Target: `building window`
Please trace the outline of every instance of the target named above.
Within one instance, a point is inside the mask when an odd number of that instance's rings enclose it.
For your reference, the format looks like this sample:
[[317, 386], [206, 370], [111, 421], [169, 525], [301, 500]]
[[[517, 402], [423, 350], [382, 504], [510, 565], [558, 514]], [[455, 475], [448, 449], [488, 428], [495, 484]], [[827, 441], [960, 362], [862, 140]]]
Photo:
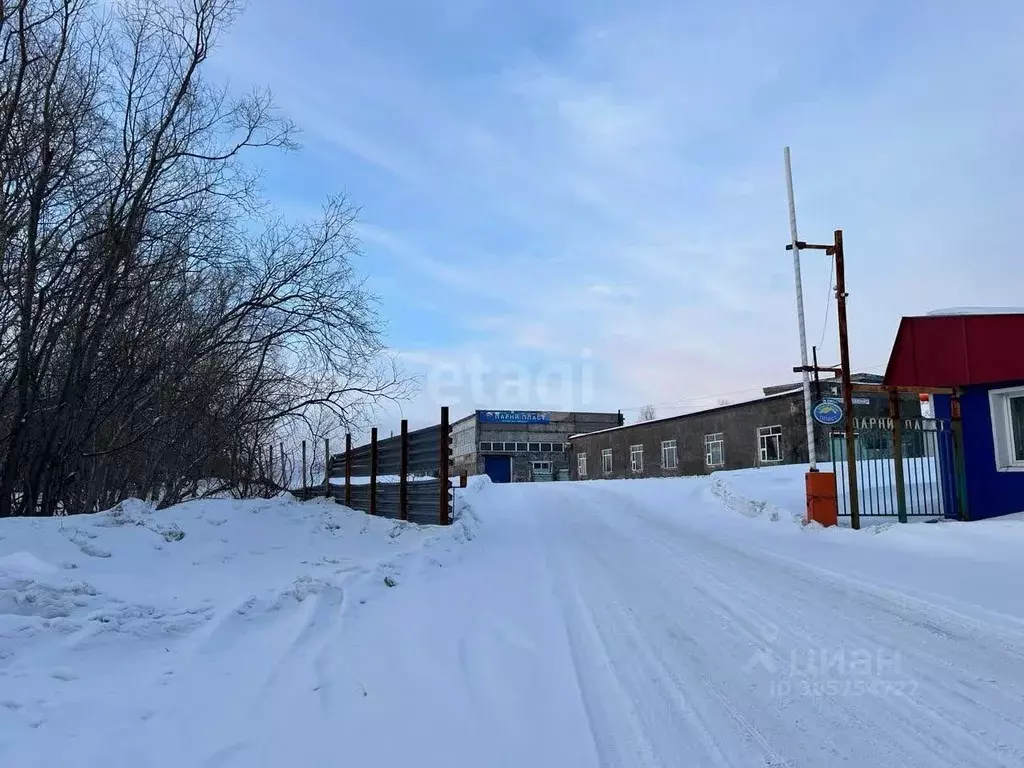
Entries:
[[578, 476], [582, 478], [587, 476], [587, 455], [584, 453], [577, 453]]
[[552, 462], [548, 461], [532, 461], [532, 467], [534, 471], [551, 471], [552, 467]]
[[504, 442], [504, 451], [509, 452], [515, 452], [516, 448], [516, 444], [513, 442]]
[[528, 443], [524, 442], [519, 442], [521, 443], [516, 443], [516, 450], [520, 452], [528, 452]]
[[630, 461], [631, 471], [635, 473], [641, 473], [643, 470], [643, 444], [630, 446]]
[[540, 452], [552, 452], [552, 444], [548, 442], [544, 443], [540, 443]]
[[662, 468], [668, 470], [672, 470], [676, 469], [678, 465], [677, 450], [677, 440], [673, 439], [671, 440], [662, 441], [661, 446], [661, 454]]
[[541, 444], [538, 442], [529, 443], [529, 452], [540, 452], [541, 448]]
[[992, 390], [989, 394], [997, 471], [1024, 471], [1024, 386], [1010, 389]]
[[781, 442], [782, 430], [781, 425], [775, 425], [771, 426], [758, 428], [758, 440], [760, 460], [761, 463], [776, 463], [781, 462], [782, 458]]
[[602, 449], [602, 471], [606, 474], [611, 474], [613, 470], [613, 461], [612, 448]]
[[480, 452], [488, 452], [492, 450], [491, 446], [491, 442], [481, 442], [479, 448]]
[[707, 467], [718, 467], [724, 465], [724, 440], [723, 433], [713, 433], [704, 436], [705, 452], [705, 462]]

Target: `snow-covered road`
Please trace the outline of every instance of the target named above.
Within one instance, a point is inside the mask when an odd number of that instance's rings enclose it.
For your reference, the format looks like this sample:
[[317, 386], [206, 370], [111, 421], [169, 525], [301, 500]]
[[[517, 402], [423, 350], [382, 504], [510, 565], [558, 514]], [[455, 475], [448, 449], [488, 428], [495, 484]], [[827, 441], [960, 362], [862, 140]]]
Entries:
[[[454, 569], [402, 597], [419, 616], [414, 634], [395, 643], [392, 651], [409, 659], [402, 679], [418, 681], [404, 698], [423, 728], [417, 735], [438, 765], [565, 766], [978, 766], [1024, 766], [1024, 625], [1014, 618], [944, 598], [938, 582], [934, 601], [918, 589], [911, 598], [884, 585], [894, 574], [868, 579], [847, 577], [828, 568], [827, 538], [817, 565], [792, 556], [789, 535], [773, 536], [772, 523], [729, 518], [719, 509], [709, 511], [707, 482], [674, 483], [675, 511], [650, 501], [621, 483], [556, 484], [491, 487], [475, 502], [487, 515], [476, 545]], [[392, 610], [380, 604], [380, 623], [362, 622], [365, 643], [384, 631]], [[369, 690], [395, 671], [386, 666], [362, 676]], [[456, 722], [461, 738], [448, 740], [443, 723]], [[444, 702], [442, 712], [431, 712], [432, 702]]]
[[[751, 519], [725, 507], [711, 480], [563, 483], [485, 486], [470, 496], [473, 541], [438, 541], [424, 549], [415, 568], [395, 569], [396, 587], [372, 590], [345, 575], [314, 590], [310, 598], [270, 611], [223, 611], [201, 627], [161, 642], [75, 650], [60, 660], [85, 682], [77, 696], [51, 702], [53, 716], [37, 727], [2, 733], [15, 720], [0, 713], [0, 764], [23, 766], [421, 766], [425, 768], [643, 766], [833, 766], [921, 768], [1024, 765], [1024, 618], [1019, 577], [998, 545], [1017, 529], [939, 525], [870, 533], [803, 530], [786, 520]], [[1003, 590], [982, 589], [1005, 578], [1017, 578]]]

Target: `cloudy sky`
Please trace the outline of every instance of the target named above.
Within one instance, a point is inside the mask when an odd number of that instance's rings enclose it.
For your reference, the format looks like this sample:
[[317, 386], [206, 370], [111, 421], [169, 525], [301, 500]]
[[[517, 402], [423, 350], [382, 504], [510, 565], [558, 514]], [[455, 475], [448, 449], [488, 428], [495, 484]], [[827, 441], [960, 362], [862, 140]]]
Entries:
[[[420, 396], [380, 416], [386, 430], [403, 412], [418, 426], [433, 422], [442, 401], [459, 417], [476, 407], [624, 409], [628, 417], [649, 402], [664, 416], [716, 401], [754, 396], [760, 386], [792, 380], [799, 355], [782, 152], [792, 146], [801, 239], [823, 242], [839, 227], [845, 234], [852, 358], [856, 370], [882, 371], [900, 317], [941, 307], [1024, 305], [1024, 262], [1016, 229], [1024, 196], [1024, 4], [1016, 0], [738, 1], [482, 0], [255, 0], [222, 45], [217, 64], [234, 84], [264, 83], [303, 130], [301, 154], [265, 158], [267, 194], [288, 214], [307, 215], [331, 192], [346, 190], [362, 208], [363, 269], [381, 300], [389, 345], [422, 384]], [[820, 344], [822, 362], [838, 362], [834, 302], [827, 306], [831, 263], [818, 252], [804, 256], [808, 344]]]

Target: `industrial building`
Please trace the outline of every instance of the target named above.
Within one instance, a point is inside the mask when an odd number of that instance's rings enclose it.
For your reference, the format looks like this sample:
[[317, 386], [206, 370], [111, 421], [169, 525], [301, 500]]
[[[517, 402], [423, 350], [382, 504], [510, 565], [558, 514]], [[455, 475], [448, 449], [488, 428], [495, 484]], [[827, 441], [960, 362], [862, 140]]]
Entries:
[[617, 413], [514, 411], [508, 410], [480, 410], [452, 424], [451, 468], [455, 474], [464, 470], [469, 474], [487, 474], [495, 482], [515, 482], [560, 479], [570, 479], [568, 451], [569, 436], [583, 432], [591, 432], [621, 425], [623, 416]]
[[[662, 477], [704, 474], [716, 470], [740, 469], [766, 465], [805, 463], [809, 461], [804, 400], [801, 384], [765, 388], [760, 398], [682, 415], [573, 435], [570, 439], [571, 477], [575, 479]], [[889, 407], [887, 395], [860, 395], [855, 398], [855, 419], [887, 419]], [[833, 453], [842, 451], [842, 441], [833, 428], [815, 422], [815, 441], [819, 461], [830, 461]], [[902, 412], [907, 418], [920, 418], [920, 400], [910, 395], [903, 399]], [[838, 381], [830, 379], [820, 383], [820, 397], [834, 398], [840, 394]], [[883, 377], [867, 374], [853, 376], [854, 383], [880, 384]]]

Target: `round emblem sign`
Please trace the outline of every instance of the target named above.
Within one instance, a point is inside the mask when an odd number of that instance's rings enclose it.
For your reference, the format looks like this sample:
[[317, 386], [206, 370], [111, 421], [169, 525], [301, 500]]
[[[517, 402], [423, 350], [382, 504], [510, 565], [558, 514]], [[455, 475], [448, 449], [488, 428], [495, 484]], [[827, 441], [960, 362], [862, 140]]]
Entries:
[[818, 403], [814, 408], [812, 412], [814, 419], [820, 423], [827, 425], [833, 425], [838, 423], [843, 420], [844, 414], [841, 404], [833, 400], [825, 400]]

